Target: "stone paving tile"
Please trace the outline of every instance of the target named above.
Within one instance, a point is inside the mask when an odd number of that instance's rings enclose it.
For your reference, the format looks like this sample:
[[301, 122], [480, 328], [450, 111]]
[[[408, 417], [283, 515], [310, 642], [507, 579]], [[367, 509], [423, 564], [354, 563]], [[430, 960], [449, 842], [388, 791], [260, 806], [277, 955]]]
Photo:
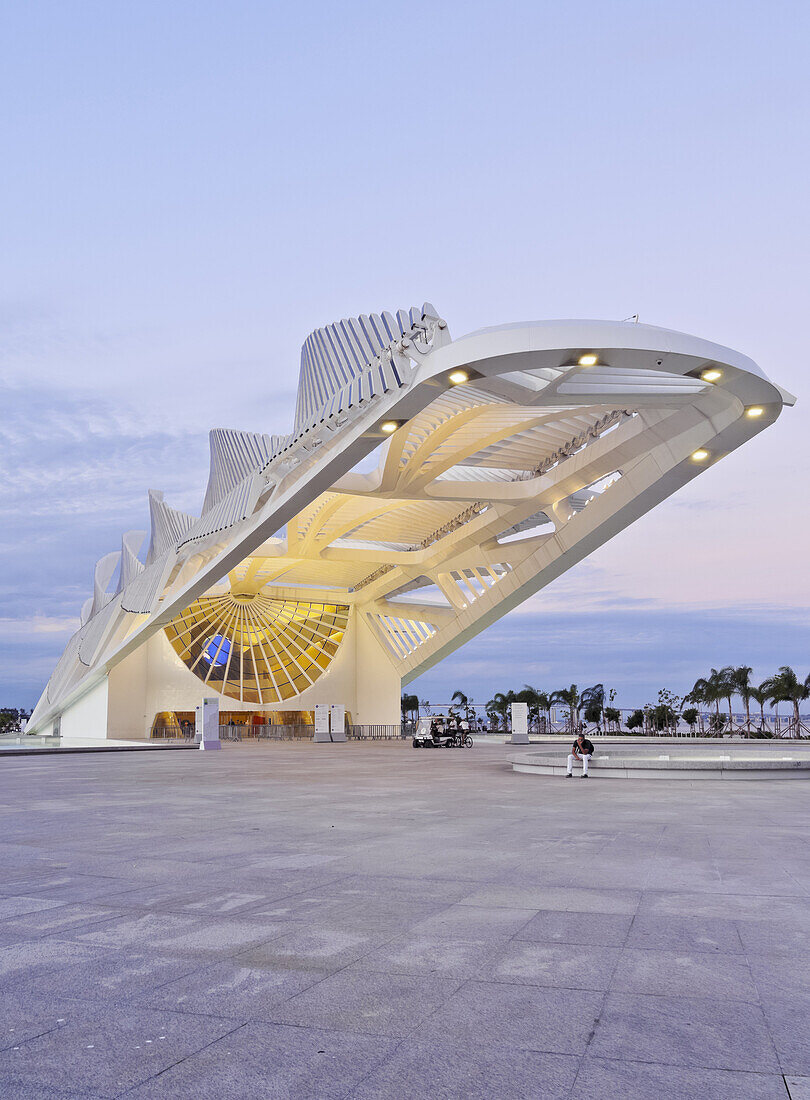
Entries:
[[762, 1009], [755, 1005], [709, 999], [644, 996], [610, 993], [606, 997], [594, 1038], [589, 1047], [589, 1054], [598, 1057], [707, 1068], [728, 1069], [750, 1072], [779, 1072], [779, 1066]]
[[3, 878], [0, 893], [7, 896], [27, 895], [31, 897], [48, 898], [63, 903], [73, 902], [78, 903], [91, 901], [96, 898], [102, 898], [112, 891], [120, 890], [120, 884], [115, 880], [95, 876], [75, 875], [62, 872], [56, 874], [52, 873], [30, 874], [12, 881]]
[[233, 960], [244, 966], [274, 969], [298, 969], [331, 972], [342, 968], [356, 961], [371, 951], [394, 938], [396, 931], [378, 931], [366, 932], [355, 925], [351, 927], [314, 926], [301, 925], [263, 944], [240, 952]]
[[0, 1053], [0, 1079], [28, 1081], [29, 1096], [34, 1100], [40, 1086], [79, 1092], [94, 1092], [106, 1097], [113, 1097], [160, 1072], [180, 1059], [185, 1058], [233, 1029], [234, 1021], [205, 1016], [183, 1015], [166, 1011], [155, 1012], [127, 1005], [123, 1011], [113, 1014], [108, 1007], [90, 1006], [86, 1001], [77, 1001], [73, 1006], [61, 1007], [65, 1021], [56, 1028], [21, 1043], [18, 1048], [7, 1048]]
[[604, 860], [588, 852], [586, 856], [565, 852], [550, 862], [535, 861], [529, 862], [499, 878], [500, 884], [519, 887], [550, 887], [584, 889], [643, 889], [649, 879], [651, 860]]
[[468, 941], [452, 938], [441, 938], [431, 935], [419, 935], [409, 932], [392, 940], [382, 947], [365, 955], [357, 962], [352, 965], [352, 969], [405, 974], [433, 974], [444, 977], [469, 978], [480, 974], [482, 968], [499, 948], [499, 943], [490, 941]]
[[127, 1093], [127, 1100], [166, 1100], [180, 1098], [203, 1100], [337, 1100], [349, 1095], [354, 1085], [367, 1076], [396, 1048], [397, 1042], [383, 1037], [352, 1034], [347, 1032], [254, 1023], [246, 1025]]
[[652, 890], [692, 890], [704, 892], [731, 892], [724, 888], [721, 876], [714, 860], [689, 861], [683, 858], [655, 860], [650, 867], [646, 882], [646, 888]]
[[607, 990], [619, 955], [619, 948], [591, 947], [579, 944], [550, 944], [512, 940], [483, 970], [480, 977], [493, 981], [574, 989]]
[[229, 916], [254, 909], [266, 900], [262, 893], [243, 893], [235, 891], [220, 892], [212, 888], [178, 889], [177, 884], [163, 883], [116, 894], [110, 901], [118, 910], [131, 909], [157, 910], [179, 914]]
[[415, 930], [424, 922], [440, 917], [448, 909], [444, 903], [401, 903], [389, 901], [385, 899], [367, 899], [366, 901], [357, 903], [356, 907], [346, 912], [339, 920], [334, 918], [324, 923], [347, 928], [376, 929], [385, 930], [386, 934], [392, 936]]
[[8, 919], [18, 917], [23, 914], [33, 913], [58, 907], [63, 903], [58, 900], [29, 896], [1, 896], [0, 901], [0, 922]]
[[784, 1083], [780, 1074], [745, 1073], [723, 1070], [703, 1069], [586, 1057], [583, 1062], [568, 1100], [673, 1100], [787, 1100]]
[[612, 992], [647, 994], [658, 996], [709, 997], [748, 1002], [756, 1004], [760, 999], [746, 959], [742, 957], [703, 952], [677, 951], [659, 951], [626, 947], [622, 952], [615, 968], [610, 986]]
[[24, 1076], [0, 1076], [0, 1094], [4, 1100], [105, 1100], [100, 1094], [83, 1089], [80, 1091], [57, 1089], [38, 1083], [33, 1087], [30, 1080]]
[[329, 897], [347, 896], [363, 901], [371, 897], [381, 897], [395, 903], [443, 904], [449, 905], [467, 898], [476, 885], [471, 886], [469, 882], [446, 881], [404, 876], [380, 875], [352, 875], [328, 888]]
[[333, 872], [315, 871], [292, 872], [286, 871], [258, 872], [254, 866], [237, 872], [232, 868], [225, 874], [218, 874], [214, 880], [202, 883], [198, 888], [201, 892], [206, 889], [242, 891], [259, 895], [261, 899], [259, 907], [294, 902], [303, 895], [318, 896], [322, 891], [324, 897], [331, 899], [335, 897], [338, 886], [347, 877], [343, 874], [337, 875]]
[[576, 1057], [520, 1050], [508, 1046], [496, 1047], [479, 1042], [469, 1045], [446, 1042], [439, 1035], [435, 1039], [422, 1041], [406, 1040], [399, 1045], [394, 1054], [366, 1078], [351, 1095], [351, 1100], [426, 1100], [506, 1100], [531, 1097], [537, 1100], [566, 1100], [573, 1082], [579, 1061]]
[[234, 954], [251, 946], [256, 946], [280, 935], [290, 927], [289, 922], [250, 923], [194, 916], [183, 917], [167, 913], [149, 913], [141, 915], [123, 914], [102, 925], [92, 927], [87, 931], [69, 933], [76, 942], [97, 946], [120, 947], [166, 954], [217, 955]]
[[179, 1012], [198, 1013], [231, 1018], [241, 1022], [268, 1019], [272, 1008], [323, 979], [323, 974], [317, 971], [293, 970], [274, 970], [244, 966], [228, 961], [200, 968], [138, 996], [138, 1003], [146, 1007], [160, 1008], [165, 1007]]
[[573, 945], [582, 945], [620, 946], [625, 942], [633, 920], [632, 916], [626, 914], [546, 910], [538, 913], [522, 928], [516, 933], [516, 939], [543, 942], [560, 942]]
[[18, 939], [34, 939], [52, 935], [68, 930], [82, 929], [114, 919], [116, 912], [100, 905], [77, 903], [65, 903], [53, 908], [23, 915], [15, 919], [3, 921], [0, 925], [0, 935], [15, 934]]
[[[3, 983], [2, 992], [0, 999], [0, 1050], [12, 1049], [35, 1037], [55, 1029], [66, 1022], [52, 998], [40, 999], [34, 996], [28, 988], [14, 989]], [[1, 1089], [0, 1096], [5, 1096]]]
[[655, 916], [640, 913], [635, 916], [626, 941], [626, 947], [666, 950], [685, 950], [695, 952], [715, 952], [721, 954], [744, 954], [744, 947], [735, 921], [714, 918], [695, 918], [676, 916]]
[[781, 955], [793, 958], [806, 957], [810, 952], [810, 905], [805, 921], [800, 924], [795, 922], [770, 920], [756, 921], [737, 921], [736, 926], [744, 948], [749, 955]]
[[460, 980], [435, 976], [368, 972], [351, 969], [331, 975], [272, 1010], [272, 1018], [275, 1022], [390, 1036], [406, 1036], [419, 1027], [424, 1019], [441, 1006], [460, 986]]
[[200, 967], [202, 961], [193, 957], [174, 957], [114, 950], [109, 948], [85, 948], [81, 956], [70, 961], [65, 965], [34, 978], [26, 977], [18, 983], [35, 997], [44, 998], [51, 996], [95, 1001], [114, 1000], [123, 1001], [142, 994], [189, 974]]
[[743, 895], [726, 893], [704, 893], [668, 891], [647, 891], [642, 898], [638, 908], [640, 914], [660, 914], [742, 920], [780, 919], [791, 920], [806, 920], [810, 911], [807, 900], [799, 897]]
[[5, 993], [13, 986], [29, 983], [39, 977], [50, 974], [58, 969], [92, 957], [95, 953], [86, 946], [57, 939], [27, 940], [0, 949], [0, 987]]
[[749, 957], [751, 972], [763, 1001], [789, 1003], [797, 1007], [802, 1006], [804, 1011], [810, 1015], [810, 972], [804, 958], [770, 955]]
[[765, 861], [746, 859], [739, 860], [717, 859], [717, 866], [721, 879], [723, 891], [734, 894], [775, 895], [792, 895], [808, 897], [808, 888], [771, 860]]
[[797, 1004], [781, 1000], [772, 1002], [763, 999], [763, 1009], [772, 1040], [775, 1046], [783, 1074], [810, 1075], [810, 1028], [808, 1028], [808, 1010], [805, 1002]]
[[486, 1035], [486, 1044], [510, 1044], [517, 1050], [545, 1051], [551, 1053], [580, 1054], [584, 1052], [598, 1016], [605, 995], [597, 992], [534, 987], [471, 980], [463, 986], [428, 1023], [440, 1028], [443, 1039], [470, 1044], [481, 1043], [482, 1035]]
[[789, 1093], [790, 1100], [810, 1100], [810, 1076], [787, 1076], [785, 1080]]
[[641, 890], [622, 890], [551, 887], [523, 887], [493, 884], [471, 893], [464, 903], [469, 905], [546, 910], [624, 914], [634, 914], [641, 898]]
[[500, 907], [486, 907], [463, 904], [447, 907], [441, 912], [413, 926], [410, 931], [415, 935], [459, 938], [471, 942], [509, 939], [528, 923], [535, 914], [533, 909], [515, 909]]
[[340, 922], [357, 917], [363, 911], [361, 899], [353, 897], [341, 897], [333, 898], [324, 893], [313, 897], [309, 892], [272, 901], [266, 901], [250, 912], [251, 919], [325, 923]]

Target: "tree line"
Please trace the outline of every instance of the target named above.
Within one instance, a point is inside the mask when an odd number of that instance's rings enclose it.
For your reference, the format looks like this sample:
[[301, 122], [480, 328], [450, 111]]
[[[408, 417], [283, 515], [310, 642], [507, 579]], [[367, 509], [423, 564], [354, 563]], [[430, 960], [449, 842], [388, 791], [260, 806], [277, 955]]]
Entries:
[[[726, 666], [698, 679], [690, 691], [682, 697], [662, 688], [656, 702], [634, 710], [625, 718], [624, 727], [631, 732], [660, 733], [675, 729], [682, 720], [694, 731], [708, 736], [734, 727], [733, 700], [739, 698], [745, 713], [744, 730], [752, 736], [771, 736], [765, 714], [765, 705], [777, 708], [781, 702], [792, 705], [792, 717], [786, 729], [795, 736], [810, 736], [810, 727], [800, 717], [800, 704], [810, 698], [810, 674], [803, 681], [791, 666], [781, 666], [777, 672], [757, 685], [751, 680], [753, 669], [748, 666]], [[519, 691], [498, 692], [484, 705], [490, 728], [508, 730], [513, 702], [527, 703], [530, 726], [543, 733], [552, 729], [551, 710], [563, 707], [567, 713], [566, 728], [573, 731], [589, 723], [606, 732], [622, 732], [622, 711], [615, 705], [616, 691], [599, 683], [580, 690], [576, 684], [548, 692], [526, 685]], [[402, 699], [402, 721], [416, 721], [422, 707], [427, 711], [430, 705], [413, 694], [403, 694]], [[458, 689], [452, 694], [451, 711], [465, 715], [474, 726], [475, 712], [470, 698]], [[754, 704], [759, 709], [759, 724], [751, 717]]]

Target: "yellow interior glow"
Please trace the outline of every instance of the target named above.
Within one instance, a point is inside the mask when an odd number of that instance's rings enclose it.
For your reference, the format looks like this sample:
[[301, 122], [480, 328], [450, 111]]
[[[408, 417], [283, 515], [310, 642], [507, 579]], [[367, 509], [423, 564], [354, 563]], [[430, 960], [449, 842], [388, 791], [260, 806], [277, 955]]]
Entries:
[[[249, 602], [243, 598], [245, 593], [202, 596], [164, 628], [169, 641], [182, 662], [210, 688], [228, 697], [255, 704], [275, 703], [293, 697], [311, 685], [328, 667], [339, 649], [348, 620], [349, 607], [343, 605], [276, 599], [257, 592]], [[222, 639], [215, 647], [211, 640]]]
[[717, 382], [722, 376], [722, 371], [716, 368], [704, 370], [701, 374], [701, 379], [708, 382]]
[[701, 462], [706, 460], [709, 456], [709, 451], [701, 448], [692, 453], [691, 457], [694, 461]]
[[588, 353], [581, 356], [578, 361], [578, 364], [583, 367], [588, 367], [596, 365], [598, 358], [595, 354]]
[[392, 434], [397, 430], [398, 426], [397, 422], [393, 421], [385, 421], [381, 426], [381, 431], [386, 434]]
[[757, 406], [753, 406], [746, 409], [746, 416], [750, 418], [757, 418], [763, 415], [765, 411], [763, 407]]
[[468, 381], [469, 377], [468, 373], [465, 371], [460, 369], [458, 370], [453, 370], [448, 377], [451, 384], [456, 385], [462, 384]]

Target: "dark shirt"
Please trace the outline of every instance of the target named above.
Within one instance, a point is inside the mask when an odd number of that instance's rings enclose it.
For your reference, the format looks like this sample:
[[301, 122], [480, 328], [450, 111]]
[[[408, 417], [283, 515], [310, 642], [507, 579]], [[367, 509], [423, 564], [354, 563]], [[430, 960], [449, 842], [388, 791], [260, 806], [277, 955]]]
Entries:
[[577, 740], [575, 740], [571, 751], [575, 753], [593, 755], [595, 751], [593, 744], [587, 738], [583, 738], [581, 745]]

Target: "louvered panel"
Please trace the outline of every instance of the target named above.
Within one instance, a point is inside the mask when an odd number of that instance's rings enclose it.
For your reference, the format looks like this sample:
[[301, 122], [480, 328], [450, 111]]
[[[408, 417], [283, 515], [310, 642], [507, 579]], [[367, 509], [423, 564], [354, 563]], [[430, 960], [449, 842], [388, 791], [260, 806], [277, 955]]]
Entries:
[[197, 517], [184, 513], [172, 508], [165, 503], [162, 492], [152, 490], [148, 492], [151, 524], [150, 543], [146, 561], [147, 566], [163, 555], [169, 548], [176, 547], [197, 521]]
[[115, 594], [120, 594], [128, 584], [143, 571], [144, 566], [137, 556], [146, 534], [144, 531], [129, 531], [122, 538], [119, 579]]
[[121, 596], [121, 606], [123, 610], [139, 614], [148, 614], [152, 612], [163, 589], [164, 579], [170, 564], [174, 557], [174, 553], [170, 550], [150, 565], [126, 587]]
[[[406, 336], [417, 338], [424, 344], [427, 325], [424, 318], [429, 315], [432, 324], [437, 320], [427, 302], [421, 309], [414, 307], [409, 311], [400, 310], [394, 319], [389, 313], [365, 315], [356, 318], [348, 318], [328, 325], [310, 334], [302, 347], [301, 365], [294, 431], [298, 434], [323, 418], [327, 410], [335, 412], [332, 396], [343, 390], [336, 411], [351, 407], [361, 400], [366, 400], [378, 392], [373, 381], [366, 377], [362, 392], [353, 388], [354, 382], [369, 371], [375, 362], [386, 355], [386, 350]], [[397, 386], [405, 383], [395, 367], [393, 373]]]
[[179, 544], [182, 546], [217, 532], [228, 529], [252, 514], [264, 481], [259, 473], [252, 473], [239, 482], [219, 503], [202, 516]]
[[435, 625], [425, 622], [376, 613], [373, 618], [379, 629], [380, 634], [395, 657], [402, 659], [407, 658], [436, 633]]
[[216, 429], [209, 432], [210, 454], [210, 469], [208, 485], [203, 506], [203, 516], [216, 505], [240, 482], [250, 473], [264, 469], [280, 449], [282, 437], [225, 429]]
[[96, 564], [94, 571], [94, 591], [90, 614], [91, 620], [108, 603], [112, 596], [107, 590], [121, 559], [121, 550], [105, 554]]
[[86, 625], [74, 634], [69, 640], [46, 686], [46, 695], [49, 703], [55, 703], [58, 699], [76, 679], [86, 671], [79, 661], [78, 656], [79, 647], [87, 629]]
[[98, 614], [89, 623], [79, 646], [78, 655], [79, 659], [85, 666], [90, 667], [93, 663], [102, 642], [107, 632], [114, 620], [121, 612], [120, 601], [117, 599], [110, 603]]

